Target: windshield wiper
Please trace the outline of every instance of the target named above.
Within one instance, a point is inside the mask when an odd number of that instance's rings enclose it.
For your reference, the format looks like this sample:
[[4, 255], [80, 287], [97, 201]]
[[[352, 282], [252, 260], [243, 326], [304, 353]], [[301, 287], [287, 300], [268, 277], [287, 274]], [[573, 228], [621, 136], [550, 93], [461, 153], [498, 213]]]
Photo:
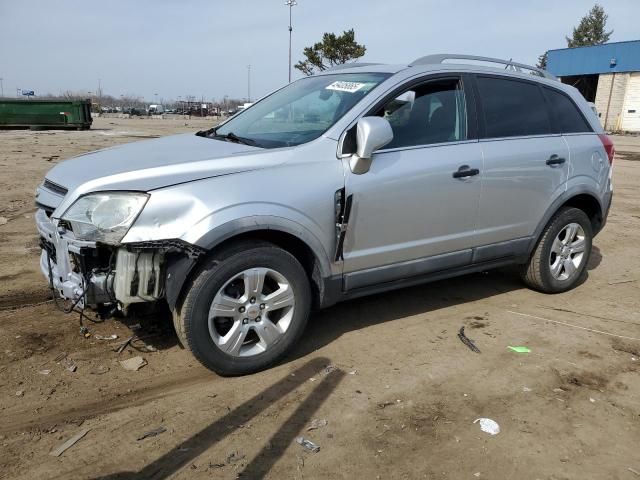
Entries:
[[221, 135], [214, 132], [214, 134], [208, 138], [217, 138], [232, 142], [246, 145], [251, 146], [257, 146], [257, 144], [254, 140], [247, 138], [238, 136], [232, 132], [230, 132], [224, 135]]
[[230, 132], [223, 136], [228, 140], [230, 140], [236, 143], [239, 143], [251, 146], [255, 146], [256, 142], [253, 140], [248, 138], [236, 136], [233, 132]]

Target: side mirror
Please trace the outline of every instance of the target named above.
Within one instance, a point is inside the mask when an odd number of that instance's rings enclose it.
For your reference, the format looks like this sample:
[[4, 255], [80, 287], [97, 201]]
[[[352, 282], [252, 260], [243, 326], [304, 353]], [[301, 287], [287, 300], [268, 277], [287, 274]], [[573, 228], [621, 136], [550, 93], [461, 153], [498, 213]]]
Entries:
[[393, 139], [393, 132], [390, 124], [385, 118], [372, 116], [362, 118], [358, 121], [356, 134], [357, 150], [356, 154], [352, 155], [349, 163], [351, 171], [355, 174], [363, 174], [369, 171], [373, 153], [387, 144]]

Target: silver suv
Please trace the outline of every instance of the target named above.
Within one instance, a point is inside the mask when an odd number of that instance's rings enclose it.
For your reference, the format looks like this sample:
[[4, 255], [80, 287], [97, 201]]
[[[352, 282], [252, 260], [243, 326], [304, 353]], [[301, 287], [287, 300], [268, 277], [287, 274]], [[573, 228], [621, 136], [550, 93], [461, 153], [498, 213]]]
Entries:
[[593, 238], [604, 226], [612, 196], [611, 174], [614, 149], [590, 107], [577, 90], [534, 67], [496, 59], [453, 55], [424, 56], [408, 65], [352, 64], [293, 82], [211, 130], [128, 144], [80, 156], [53, 167], [37, 191], [37, 225], [42, 241], [41, 267], [55, 294], [69, 301], [69, 310], [91, 308], [107, 316], [117, 312], [126, 315], [151, 304], [170, 308], [179, 340], [207, 367], [223, 375], [245, 374], [263, 369], [280, 359], [303, 334], [310, 311], [351, 298], [509, 264], [520, 264], [526, 285], [549, 294], [569, 290], [579, 282], [589, 259]]

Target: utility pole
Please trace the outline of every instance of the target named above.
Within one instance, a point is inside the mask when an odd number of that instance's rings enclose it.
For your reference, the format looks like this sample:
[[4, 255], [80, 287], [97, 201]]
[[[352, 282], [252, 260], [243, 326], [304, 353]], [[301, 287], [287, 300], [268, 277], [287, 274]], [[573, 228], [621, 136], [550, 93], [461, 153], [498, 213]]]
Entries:
[[247, 98], [247, 102], [251, 102], [251, 96], [250, 81], [251, 65], [248, 65], [247, 68], [247, 91], [248, 93]]
[[0, 96], [3, 97], [4, 97], [3, 82], [3, 78], [0, 77]]
[[287, 0], [284, 5], [289, 7], [289, 28], [288, 26], [289, 34], [289, 51], [288, 76], [288, 80], [291, 84], [291, 62], [292, 40], [292, 8], [297, 5], [297, 0]]

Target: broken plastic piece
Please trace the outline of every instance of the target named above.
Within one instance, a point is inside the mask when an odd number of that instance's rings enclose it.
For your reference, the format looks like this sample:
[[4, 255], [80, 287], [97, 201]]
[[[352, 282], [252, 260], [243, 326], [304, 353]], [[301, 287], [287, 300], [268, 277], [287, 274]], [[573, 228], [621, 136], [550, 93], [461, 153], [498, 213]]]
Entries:
[[86, 429], [81, 431], [72, 437], [57, 448], [51, 451], [50, 454], [52, 456], [58, 457], [68, 449], [71, 447], [86, 435], [91, 429]]
[[524, 346], [508, 346], [507, 348], [517, 353], [530, 353], [530, 349], [528, 347]]
[[100, 335], [101, 334], [96, 334], [94, 337], [98, 340], [116, 340], [118, 337], [118, 335], [114, 334], [106, 336]]
[[136, 356], [119, 362], [124, 369], [132, 371], [137, 371], [144, 366], [147, 365], [147, 361], [143, 358], [139, 356]]

